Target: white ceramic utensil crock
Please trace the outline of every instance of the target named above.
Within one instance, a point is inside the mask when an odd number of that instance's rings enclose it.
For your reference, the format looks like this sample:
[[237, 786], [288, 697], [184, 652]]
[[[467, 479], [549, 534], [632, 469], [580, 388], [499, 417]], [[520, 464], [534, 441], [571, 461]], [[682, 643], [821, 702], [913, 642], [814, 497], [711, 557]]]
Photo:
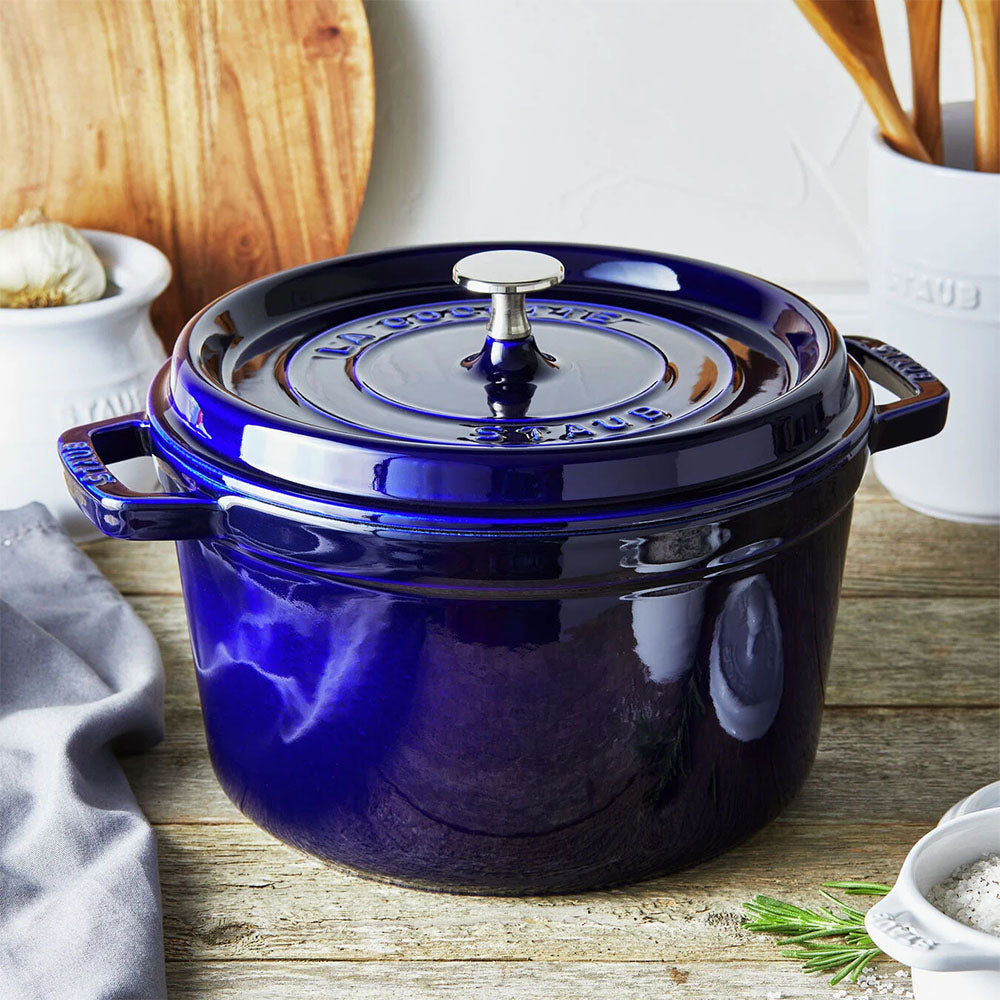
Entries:
[[948, 879], [957, 869], [988, 854], [1000, 854], [1000, 807], [974, 812], [943, 823], [916, 842], [906, 858], [893, 889], [867, 912], [865, 926], [876, 945], [891, 957], [911, 968], [915, 1000], [995, 1000], [1000, 994], [1000, 938], [968, 926], [942, 913], [928, 902], [925, 895], [936, 885]]
[[[167, 258], [156, 248], [135, 238], [103, 231], [81, 230], [108, 270], [112, 293], [96, 301], [66, 306], [30, 309], [0, 308], [0, 423], [4, 428], [0, 474], [0, 508], [16, 507], [32, 501], [42, 501], [76, 541], [99, 537], [97, 530], [81, 514], [67, 492], [57, 448], [57, 436], [68, 425], [104, 419], [142, 409], [150, 382], [166, 356], [149, 320], [149, 306], [170, 282], [171, 268]], [[137, 490], [155, 488], [155, 473], [150, 464], [123, 470], [122, 474]]]
[[881, 454], [874, 459], [875, 472], [892, 495], [912, 509], [950, 520], [984, 523], [1000, 523], [1000, 411], [996, 381], [1000, 363], [1000, 174], [974, 171], [972, 103], [958, 103], [943, 107], [945, 166], [924, 164], [895, 152], [877, 134], [872, 138], [869, 162], [870, 281], [874, 336], [889, 336], [902, 351], [919, 358], [949, 386], [952, 395], [947, 424], [942, 434], [907, 448]]

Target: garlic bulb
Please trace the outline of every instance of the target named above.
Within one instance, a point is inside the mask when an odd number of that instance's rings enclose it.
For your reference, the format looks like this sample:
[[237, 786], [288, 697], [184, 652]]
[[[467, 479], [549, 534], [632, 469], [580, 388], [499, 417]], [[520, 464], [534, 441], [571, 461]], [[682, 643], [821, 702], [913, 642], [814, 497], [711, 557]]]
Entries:
[[58, 306], [85, 302], [100, 298], [106, 292], [107, 278], [103, 265], [90, 245], [73, 227], [46, 219], [39, 210], [21, 216], [13, 228], [0, 231], [0, 307], [14, 308]]

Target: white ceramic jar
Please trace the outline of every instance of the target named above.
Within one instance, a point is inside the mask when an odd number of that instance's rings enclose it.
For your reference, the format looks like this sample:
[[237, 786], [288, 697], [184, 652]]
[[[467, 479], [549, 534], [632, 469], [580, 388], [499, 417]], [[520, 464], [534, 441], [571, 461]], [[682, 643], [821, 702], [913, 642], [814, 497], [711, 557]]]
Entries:
[[972, 103], [958, 103], [943, 107], [945, 166], [928, 165], [896, 153], [876, 134], [871, 141], [869, 165], [870, 282], [874, 336], [886, 339], [930, 368], [952, 391], [948, 421], [943, 433], [904, 449], [887, 451], [874, 458], [875, 472], [892, 495], [913, 509], [945, 519], [982, 523], [1000, 523], [1000, 401], [997, 390], [997, 373], [1000, 369], [1000, 175], [973, 171]]
[[[105, 265], [115, 292], [101, 299], [75, 305], [30, 309], [0, 308], [0, 424], [3, 428], [0, 467], [0, 508], [16, 507], [32, 501], [42, 501], [76, 541], [99, 537], [95, 529], [79, 512], [66, 487], [56, 442], [64, 428], [144, 409], [148, 386], [166, 356], [149, 320], [149, 306], [170, 282], [171, 268], [167, 258], [156, 248], [135, 238], [101, 231], [81, 230]], [[155, 471], [148, 464], [123, 470], [122, 476], [137, 489], [155, 489]]]
[[1000, 807], [973, 812], [945, 822], [920, 839], [908, 854], [891, 893], [880, 899], [866, 914], [865, 926], [876, 945], [891, 957], [911, 968], [915, 1000], [995, 1000], [1000, 994], [1000, 938], [968, 926], [940, 912], [925, 899], [932, 888], [948, 879], [957, 869], [985, 855], [1000, 854]]

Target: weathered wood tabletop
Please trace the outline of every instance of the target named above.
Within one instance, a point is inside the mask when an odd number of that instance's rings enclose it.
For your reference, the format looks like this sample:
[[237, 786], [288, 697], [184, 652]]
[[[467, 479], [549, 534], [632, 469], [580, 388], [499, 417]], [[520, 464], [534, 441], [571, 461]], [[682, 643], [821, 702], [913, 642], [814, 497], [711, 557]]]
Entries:
[[741, 930], [740, 903], [760, 891], [815, 905], [819, 882], [841, 878], [893, 879], [909, 847], [960, 797], [997, 777], [1000, 748], [1000, 644], [998, 640], [998, 533], [993, 529], [935, 521], [899, 506], [868, 476], [856, 504], [818, 759], [805, 789], [780, 819], [725, 856], [678, 875], [615, 891], [547, 898], [505, 899], [438, 895], [377, 884], [324, 866], [286, 847], [244, 819], [218, 788], [207, 757], [173, 547], [164, 543], [95, 542], [86, 551], [128, 598], [159, 640], [167, 670], [166, 739], [152, 752], [125, 760], [126, 771], [158, 837], [168, 981], [172, 998], [347, 998], [365, 1000], [486, 997], [497, 998], [823, 998], [838, 991], [779, 958], [772, 939]]

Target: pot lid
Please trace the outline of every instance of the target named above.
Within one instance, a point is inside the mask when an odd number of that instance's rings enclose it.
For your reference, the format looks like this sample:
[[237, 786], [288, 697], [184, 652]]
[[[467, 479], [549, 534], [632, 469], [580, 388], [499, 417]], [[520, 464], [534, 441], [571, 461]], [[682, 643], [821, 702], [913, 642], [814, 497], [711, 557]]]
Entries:
[[597, 247], [535, 244], [521, 248], [469, 245], [414, 248], [320, 262], [251, 283], [214, 302], [189, 324], [175, 349], [168, 400], [150, 399], [153, 423], [210, 464], [303, 490], [349, 498], [444, 504], [545, 505], [562, 502], [598, 503], [682, 492], [767, 476], [833, 445], [853, 415], [851, 379], [843, 344], [819, 312], [791, 293], [749, 275], [683, 258]]

